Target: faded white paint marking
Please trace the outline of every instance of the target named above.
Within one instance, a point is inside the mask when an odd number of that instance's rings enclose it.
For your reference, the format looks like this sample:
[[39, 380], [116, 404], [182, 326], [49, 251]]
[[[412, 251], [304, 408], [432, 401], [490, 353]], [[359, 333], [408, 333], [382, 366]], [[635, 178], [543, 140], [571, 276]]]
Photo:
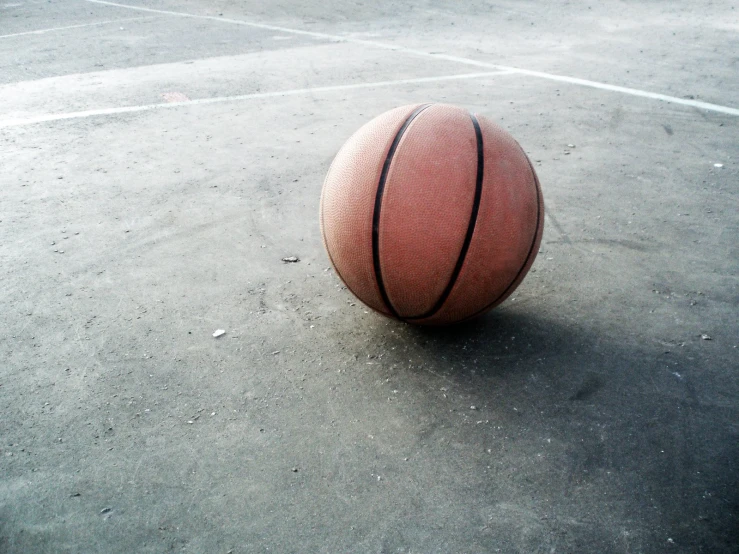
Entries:
[[0, 119], [0, 128], [31, 125], [40, 123], [100, 116], [151, 111], [161, 109], [188, 106], [240, 101], [263, 98], [274, 98], [327, 92], [380, 87], [472, 79], [511, 74], [510, 70], [489, 72], [430, 77], [354, 84], [294, 89], [279, 91], [231, 96], [195, 99], [186, 101], [179, 101], [155, 104], [96, 109], [66, 113], [48, 114], [26, 118]]
[[219, 22], [240, 25], [336, 42], [344, 42], [385, 49], [407, 54], [453, 62], [482, 68], [504, 70], [534, 77], [630, 95], [722, 113], [739, 117], [739, 109], [716, 104], [670, 96], [658, 93], [573, 77], [559, 75], [478, 61], [468, 58], [437, 53], [433, 53], [375, 41], [309, 31], [215, 16], [200, 15], [168, 10], [161, 10], [111, 2], [104, 0], [85, 0], [92, 3], [107, 5], [141, 11], [191, 18], [211, 20]]
[[68, 26], [36, 30], [4, 35], [0, 35], [0, 39], [31, 35], [39, 35], [47, 33], [72, 29], [110, 24], [116, 24], [129, 21], [136, 21], [154, 19], [156, 16], [145, 16], [143, 17], [129, 18], [114, 20], [109, 20]]

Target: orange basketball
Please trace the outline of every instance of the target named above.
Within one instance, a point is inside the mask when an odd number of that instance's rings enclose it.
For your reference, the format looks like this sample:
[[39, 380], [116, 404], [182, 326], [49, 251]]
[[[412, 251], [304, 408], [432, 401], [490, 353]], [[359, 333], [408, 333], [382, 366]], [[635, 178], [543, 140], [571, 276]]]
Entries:
[[537, 253], [543, 232], [544, 204], [538, 180], [530, 161], [512, 136], [492, 122], [449, 104], [409, 105], [388, 111], [364, 125], [345, 143], [333, 161], [323, 185], [320, 214], [322, 236], [328, 255], [339, 277], [363, 303], [387, 316], [415, 324], [449, 324], [478, 316], [505, 300], [523, 280]]

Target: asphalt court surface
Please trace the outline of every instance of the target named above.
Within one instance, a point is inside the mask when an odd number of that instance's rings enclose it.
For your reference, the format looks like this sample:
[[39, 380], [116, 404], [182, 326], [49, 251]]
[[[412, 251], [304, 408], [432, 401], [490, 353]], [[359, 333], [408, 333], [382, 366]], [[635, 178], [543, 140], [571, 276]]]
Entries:
[[[735, 552], [739, 544], [737, 456], [738, 217], [737, 187], [739, 14], [729, 2], [640, 3], [448, 2], [126, 2], [17, 2], [0, 3], [0, 394], [4, 415], [0, 424], [0, 552]], [[510, 300], [476, 322], [448, 329], [420, 329], [387, 320], [363, 308], [336, 279], [321, 245], [317, 216], [321, 182], [337, 149], [362, 123], [395, 106], [426, 101], [455, 103], [497, 121], [519, 140], [541, 179], [547, 213], [541, 250], [531, 272]]]

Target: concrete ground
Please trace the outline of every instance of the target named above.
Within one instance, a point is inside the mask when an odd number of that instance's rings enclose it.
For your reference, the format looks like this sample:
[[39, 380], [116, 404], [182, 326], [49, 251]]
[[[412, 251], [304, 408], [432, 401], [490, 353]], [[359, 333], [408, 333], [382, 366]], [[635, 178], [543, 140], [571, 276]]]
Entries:
[[[739, 551], [739, 321], [739, 195], [739, 10], [729, 1], [638, 2], [326, 1], [121, 0], [125, 5], [90, 0], [0, 1], [0, 552], [123, 552], [686, 553], [731, 553]], [[486, 317], [452, 329], [419, 329], [369, 313], [339, 283], [321, 246], [317, 215], [322, 178], [339, 146], [363, 123], [393, 106], [432, 101], [459, 104], [497, 121], [517, 138], [537, 166], [547, 208], [544, 240], [532, 271], [510, 300]]]

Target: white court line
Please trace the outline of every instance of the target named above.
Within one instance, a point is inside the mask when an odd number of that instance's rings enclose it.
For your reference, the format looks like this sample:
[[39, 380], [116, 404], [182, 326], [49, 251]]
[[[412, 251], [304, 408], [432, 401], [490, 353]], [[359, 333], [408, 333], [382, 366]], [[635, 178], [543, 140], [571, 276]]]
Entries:
[[326, 40], [345, 42], [354, 42], [341, 36], [317, 32], [308, 31], [265, 24], [216, 16], [200, 15], [168, 10], [162, 10], [112, 2], [101, 0], [85, 0], [92, 3], [125, 8], [140, 11], [170, 15], [189, 18], [212, 20], [219, 22], [245, 26], [306, 36]]
[[497, 66], [503, 69], [509, 69], [516, 73], [562, 82], [631, 95], [646, 98], [663, 101], [669, 103], [678, 104], [735, 116], [739, 116], [739, 109], [700, 101], [681, 98], [648, 91], [593, 81], [572, 77], [564, 76], [529, 70], [503, 66]]
[[153, 16], [129, 18], [114, 20], [109, 20], [75, 25], [37, 30], [4, 35], [0, 35], [0, 39], [7, 38], [29, 35], [38, 35], [46, 33], [71, 29], [116, 23], [126, 22], [127, 21], [136, 21], [140, 20], [153, 19]]
[[475, 73], [397, 80], [306, 88], [231, 96], [196, 99], [182, 102], [163, 103], [123, 107], [107, 108], [55, 114], [48, 114], [26, 118], [0, 120], [0, 129], [8, 127], [23, 126], [47, 122], [107, 115], [132, 113], [187, 106], [220, 103], [263, 98], [269, 98], [300, 95], [327, 92], [399, 85], [461, 80], [481, 78], [509, 74], [513, 72], [502, 70], [502, 71]]
[[467, 58], [442, 54], [437, 54], [375, 41], [347, 37], [325, 33], [315, 32], [216, 16], [199, 15], [182, 12], [149, 8], [111, 2], [104, 0], [85, 0], [92, 3], [113, 6], [135, 10], [190, 18], [205, 19], [225, 23], [240, 25], [310, 37], [337, 42], [344, 42], [380, 48], [423, 57], [432, 58], [490, 69], [506, 70], [515, 73], [561, 82], [662, 101], [735, 116], [739, 116], [739, 109], [700, 101], [681, 98], [648, 91], [566, 76], [483, 62]]

